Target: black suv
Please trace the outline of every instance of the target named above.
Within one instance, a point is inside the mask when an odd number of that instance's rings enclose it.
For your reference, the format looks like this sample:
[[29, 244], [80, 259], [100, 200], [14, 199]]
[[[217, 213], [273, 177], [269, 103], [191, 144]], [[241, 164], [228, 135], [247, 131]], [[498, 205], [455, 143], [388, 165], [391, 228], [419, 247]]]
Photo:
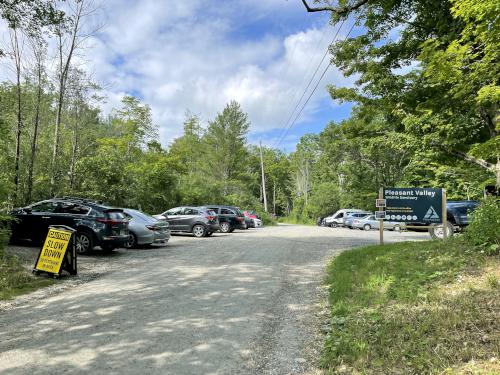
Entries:
[[14, 209], [11, 213], [14, 219], [11, 225], [11, 240], [22, 239], [27, 239], [40, 244], [46, 236], [50, 225], [65, 225], [77, 230], [76, 237], [76, 251], [80, 254], [88, 252], [96, 246], [100, 246], [104, 251], [111, 251], [118, 247], [124, 247], [128, 239], [128, 221], [125, 216], [122, 209], [111, 208], [94, 201], [76, 198], [55, 198], [36, 203], [22, 208]]
[[[479, 205], [479, 201], [463, 200], [465, 201], [448, 201], [446, 206], [447, 212], [447, 219], [448, 233], [453, 236], [453, 232], [462, 231], [469, 223], [469, 221], [473, 212]], [[443, 234], [442, 225], [438, 224], [434, 224], [429, 228], [429, 232], [432, 238], [442, 238]]]
[[214, 232], [219, 230], [219, 221], [216, 213], [205, 207], [199, 207], [183, 206], [170, 209], [158, 215], [153, 215], [154, 218], [161, 220], [166, 220], [169, 224], [169, 228], [172, 233], [179, 232], [187, 232], [192, 233], [197, 237], [204, 237], [212, 235]]
[[214, 211], [218, 216], [220, 225], [220, 231], [224, 233], [228, 233], [232, 232], [236, 229], [247, 229], [244, 216], [242, 212], [238, 208], [233, 206], [213, 205], [206, 205], [205, 207], [209, 209]]

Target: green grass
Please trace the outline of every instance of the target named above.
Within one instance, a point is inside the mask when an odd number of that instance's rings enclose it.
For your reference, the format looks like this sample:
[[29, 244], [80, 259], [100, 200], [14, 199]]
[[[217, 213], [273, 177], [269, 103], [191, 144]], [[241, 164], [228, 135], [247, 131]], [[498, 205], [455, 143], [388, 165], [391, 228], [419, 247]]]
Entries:
[[326, 340], [322, 366], [332, 373], [341, 372], [367, 374], [478, 373], [483, 374], [500, 373], [499, 353], [500, 349], [500, 261], [498, 256], [489, 257], [475, 251], [459, 239], [447, 242], [420, 242], [368, 247], [345, 252], [333, 259], [328, 268], [327, 280], [330, 290], [331, 330]]
[[37, 289], [51, 285], [56, 281], [43, 277], [37, 277], [31, 274], [21, 263], [17, 257], [5, 253], [3, 249], [3, 236], [0, 232], [0, 300], [6, 300], [22, 294], [28, 293]]
[[278, 222], [283, 223], [291, 224], [308, 225], [315, 226], [316, 224], [315, 220], [311, 219], [298, 219], [294, 217], [286, 216], [284, 217], [280, 217], [278, 221]]

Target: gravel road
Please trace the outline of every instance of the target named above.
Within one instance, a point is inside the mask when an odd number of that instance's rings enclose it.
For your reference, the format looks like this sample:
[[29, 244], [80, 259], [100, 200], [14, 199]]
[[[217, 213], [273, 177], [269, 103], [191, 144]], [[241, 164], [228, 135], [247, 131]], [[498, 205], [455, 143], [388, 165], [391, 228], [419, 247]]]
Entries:
[[[320, 328], [327, 320], [326, 291], [320, 286], [328, 259], [342, 250], [378, 242], [378, 233], [332, 228], [280, 225], [199, 239], [188, 236], [174, 236], [165, 248], [129, 250], [120, 250], [111, 255], [101, 254], [97, 251], [90, 256], [79, 257], [79, 276], [58, 282], [55, 286], [0, 304], [0, 374], [211, 374], [318, 374], [316, 366], [322, 343]], [[429, 239], [427, 234], [385, 232], [386, 242]], [[31, 268], [37, 249], [27, 247], [8, 249], [21, 255]]]

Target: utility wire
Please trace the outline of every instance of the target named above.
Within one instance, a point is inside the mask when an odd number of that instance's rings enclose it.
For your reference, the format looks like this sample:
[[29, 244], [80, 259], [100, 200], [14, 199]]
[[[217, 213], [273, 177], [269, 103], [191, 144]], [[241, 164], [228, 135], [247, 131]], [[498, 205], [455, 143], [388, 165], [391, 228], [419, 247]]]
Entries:
[[[318, 87], [321, 81], [332, 64], [332, 62], [330, 62], [325, 69], [321, 75], [318, 81], [310, 94], [307, 99], [304, 103], [300, 110], [295, 117], [292, 123], [287, 127], [282, 135], [279, 139], [278, 142], [272, 147], [274, 148], [278, 146], [286, 136], [291, 128], [292, 128], [299, 117], [311, 98], [314, 93]], [[356, 20], [351, 27], [344, 39], [344, 41], [347, 40], [355, 25], [357, 20]]]
[[[296, 99], [301, 87], [305, 84], [306, 80], [309, 75], [310, 69], [314, 60], [315, 62], [317, 57], [324, 40], [328, 33], [325, 32], [314, 48], [314, 52], [311, 55], [306, 67], [303, 71], [303, 76], [301, 81], [299, 85], [295, 89], [292, 97], [293, 99], [289, 101], [288, 109], [283, 113], [283, 115], [278, 123], [283, 125], [283, 131], [285, 126], [288, 124], [289, 118], [285, 123], [285, 120], [290, 112]], [[326, 18], [330, 17], [327, 13]], [[296, 47], [298, 43], [296, 43], [295, 46]], [[330, 41], [329, 45], [332, 43]], [[318, 64], [321, 65], [321, 62]], [[322, 60], [323, 62], [324, 56]]]
[[[343, 20], [334, 36], [328, 46], [322, 58], [318, 64], [315, 70], [303, 92], [300, 98], [293, 109], [290, 113], [289, 116], [283, 126], [283, 130], [281, 134], [279, 139], [281, 140], [282, 137], [290, 120], [292, 119], [293, 115], [299, 106], [306, 93], [314, 79], [318, 71], [324, 60], [328, 54], [329, 50], [329, 46], [334, 43], [345, 21]], [[296, 91], [294, 96], [292, 102], [295, 101], [298, 91]], [[274, 148], [278, 145], [280, 141], [273, 147]], [[302, 82], [301, 85], [302, 87]]]

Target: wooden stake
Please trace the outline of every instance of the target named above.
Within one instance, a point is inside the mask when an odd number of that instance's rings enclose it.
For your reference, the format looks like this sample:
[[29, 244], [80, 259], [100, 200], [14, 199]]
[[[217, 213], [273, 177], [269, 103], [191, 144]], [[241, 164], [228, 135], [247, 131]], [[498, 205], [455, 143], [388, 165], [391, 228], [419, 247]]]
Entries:
[[[379, 219], [379, 233], [380, 245], [383, 245], [384, 243], [384, 221], [383, 219]], [[380, 188], [379, 193], [379, 199], [383, 199], [384, 198], [383, 193], [383, 188]], [[385, 208], [383, 207], [379, 207], [379, 212], [382, 212]]]
[[444, 189], [442, 189], [442, 215], [443, 235], [443, 241], [446, 241], [447, 239], [447, 205], [446, 190]]

